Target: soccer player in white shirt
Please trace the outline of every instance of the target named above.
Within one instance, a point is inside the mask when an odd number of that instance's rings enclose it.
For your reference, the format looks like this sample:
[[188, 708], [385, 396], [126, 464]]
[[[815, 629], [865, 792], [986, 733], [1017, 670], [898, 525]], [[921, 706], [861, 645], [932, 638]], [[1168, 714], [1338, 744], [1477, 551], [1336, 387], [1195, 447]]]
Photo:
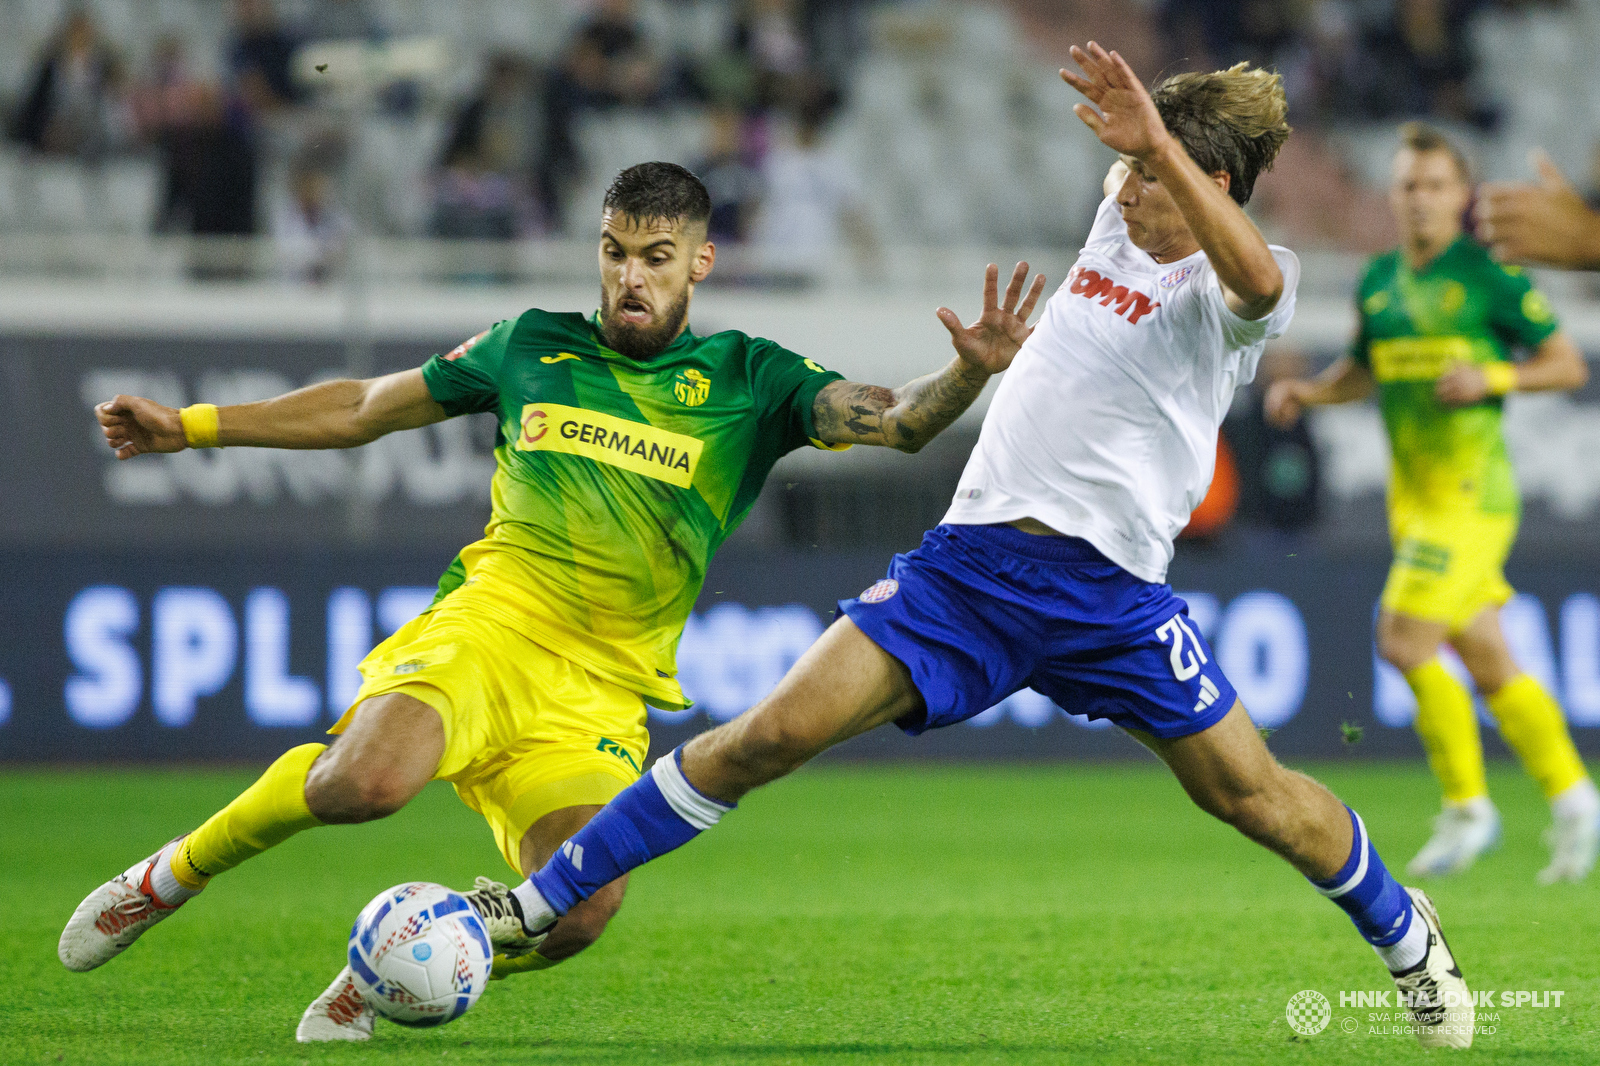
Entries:
[[[841, 606], [841, 616], [768, 697], [741, 717], [684, 744], [616, 798], [525, 883], [503, 895], [503, 913], [487, 916], [506, 971], [564, 911], [628, 870], [681, 845], [718, 821], [744, 794], [793, 770], [831, 745], [892, 721], [911, 734], [965, 720], [1029, 685], [1072, 711], [1115, 721], [1163, 758], [1197, 805], [1283, 857], [1346, 912], [1414, 1003], [1423, 1045], [1468, 1047], [1475, 1012], [1429, 899], [1390, 877], [1358, 816], [1318, 783], [1275, 762], [1165, 576], [1173, 541], [1210, 482], [1218, 429], [1237, 385], [1250, 381], [1265, 340], [1282, 332], [1292, 314], [1298, 266], [1293, 253], [1267, 244], [1240, 207], [1290, 132], [1279, 76], [1240, 65], [1224, 72], [1175, 75], [1149, 93], [1122, 59], [1092, 43], [1071, 53], [1083, 73], [1061, 76], [1087, 99], [1074, 110], [1121, 159], [1116, 191], [1102, 204], [1088, 243], [1001, 383], [948, 515], [916, 551], [894, 558], [887, 578]], [[1027, 314], [1004, 320], [990, 297], [984, 318], [1022, 332]], [[1020, 276], [1005, 295], [1009, 313], [1021, 292]], [[961, 327], [953, 312], [940, 309], [947, 328]], [[880, 430], [862, 423], [863, 441]]]

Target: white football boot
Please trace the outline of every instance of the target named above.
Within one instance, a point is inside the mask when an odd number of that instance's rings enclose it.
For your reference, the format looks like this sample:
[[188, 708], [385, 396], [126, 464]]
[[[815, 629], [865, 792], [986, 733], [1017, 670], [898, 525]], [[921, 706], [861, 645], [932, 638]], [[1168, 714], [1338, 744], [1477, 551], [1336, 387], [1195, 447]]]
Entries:
[[307, 1007], [296, 1029], [296, 1041], [304, 1043], [338, 1041], [364, 1041], [370, 1039], [373, 1032], [375, 1015], [354, 983], [351, 969], [347, 964], [328, 988]]
[[1579, 812], [1568, 816], [1558, 816], [1544, 834], [1544, 839], [1551, 849], [1551, 863], [1537, 874], [1538, 884], [1550, 885], [1560, 881], [1578, 882], [1584, 880], [1593, 868], [1600, 853], [1600, 817], [1590, 812]]
[[550, 927], [530, 935], [523, 925], [520, 908], [506, 885], [481, 876], [475, 879], [474, 889], [461, 893], [469, 902], [482, 920], [496, 954], [512, 959], [533, 951], [546, 939]]
[[1433, 836], [1407, 865], [1407, 873], [1413, 877], [1445, 876], [1465, 871], [1483, 854], [1493, 849], [1499, 844], [1501, 832], [1500, 816], [1493, 804], [1485, 797], [1465, 804], [1449, 805], [1435, 818]]
[[1421, 961], [1405, 970], [1391, 973], [1402, 998], [1399, 1008], [1409, 1011], [1411, 1021], [1418, 1026], [1418, 1038], [1424, 1048], [1448, 1047], [1467, 1048], [1471, 1046], [1475, 1019], [1475, 1008], [1472, 995], [1444, 937], [1437, 913], [1429, 897], [1422, 890], [1406, 887], [1406, 891], [1414, 903], [1415, 916], [1425, 922], [1429, 934], [1427, 952]]
[[161, 850], [94, 890], [79, 904], [63, 930], [58, 945], [58, 957], [69, 970], [84, 972], [101, 966], [128, 948], [147, 930], [173, 913], [184, 901], [171, 905], [160, 902], [150, 886], [150, 873]]

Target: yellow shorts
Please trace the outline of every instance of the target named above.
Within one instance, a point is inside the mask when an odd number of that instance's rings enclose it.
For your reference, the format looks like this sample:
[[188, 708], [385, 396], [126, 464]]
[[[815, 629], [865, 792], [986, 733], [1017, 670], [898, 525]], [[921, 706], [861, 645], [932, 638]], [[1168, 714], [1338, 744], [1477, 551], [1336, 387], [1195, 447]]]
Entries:
[[447, 603], [411, 621], [374, 649], [359, 666], [364, 681], [352, 705], [329, 732], [342, 733], [361, 701], [384, 693], [403, 692], [437, 709], [445, 729], [445, 750], [434, 779], [451, 781], [462, 801], [485, 817], [508, 864], [521, 875], [520, 844], [529, 826], [548, 813], [572, 805], [603, 805], [639, 777], [648, 746], [647, 709], [640, 695], [600, 678], [489, 617]]
[[1504, 605], [1514, 593], [1504, 576], [1503, 565], [1517, 534], [1518, 515], [1446, 514], [1420, 514], [1397, 508], [1391, 515], [1391, 531], [1395, 556], [1381, 598], [1382, 608], [1418, 619], [1443, 623], [1454, 633], [1467, 625], [1486, 607]]

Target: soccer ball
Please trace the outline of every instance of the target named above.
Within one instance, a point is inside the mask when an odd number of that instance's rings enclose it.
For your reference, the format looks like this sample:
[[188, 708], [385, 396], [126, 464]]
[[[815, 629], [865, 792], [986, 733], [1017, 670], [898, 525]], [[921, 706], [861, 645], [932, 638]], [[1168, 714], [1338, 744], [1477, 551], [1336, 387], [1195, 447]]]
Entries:
[[476, 1002], [489, 981], [493, 954], [483, 923], [466, 898], [444, 886], [424, 881], [397, 885], [374, 898], [357, 917], [350, 934], [348, 958], [354, 981], [365, 1001], [380, 1016], [400, 1024], [421, 1027], [438, 1025], [458, 1018]]

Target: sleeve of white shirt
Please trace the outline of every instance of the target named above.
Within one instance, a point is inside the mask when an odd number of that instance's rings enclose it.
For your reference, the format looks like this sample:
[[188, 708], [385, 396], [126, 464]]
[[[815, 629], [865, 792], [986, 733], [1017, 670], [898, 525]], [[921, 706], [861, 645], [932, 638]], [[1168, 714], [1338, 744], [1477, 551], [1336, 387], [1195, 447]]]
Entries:
[[1218, 310], [1227, 343], [1234, 348], [1244, 347], [1281, 336], [1287, 329], [1293, 315], [1300, 268], [1297, 256], [1287, 248], [1273, 245], [1269, 248], [1283, 275], [1283, 291], [1274, 309], [1262, 318], [1253, 320], [1240, 317], [1228, 307], [1221, 283], [1213, 271], [1205, 298], [1213, 302]]

